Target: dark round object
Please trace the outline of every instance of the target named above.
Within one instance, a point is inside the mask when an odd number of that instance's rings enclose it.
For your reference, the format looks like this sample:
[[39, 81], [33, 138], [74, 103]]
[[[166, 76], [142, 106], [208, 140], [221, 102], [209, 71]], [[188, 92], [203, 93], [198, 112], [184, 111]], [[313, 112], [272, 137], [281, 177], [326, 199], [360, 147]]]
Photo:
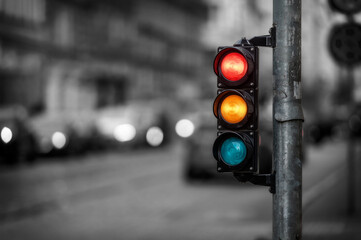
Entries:
[[331, 54], [338, 63], [349, 66], [355, 65], [361, 63], [361, 25], [354, 23], [345, 23], [347, 24], [336, 25], [331, 31], [329, 38], [329, 45]]
[[361, 0], [329, 0], [329, 2], [332, 8], [337, 11], [345, 14], [349, 15], [357, 13], [361, 11]]

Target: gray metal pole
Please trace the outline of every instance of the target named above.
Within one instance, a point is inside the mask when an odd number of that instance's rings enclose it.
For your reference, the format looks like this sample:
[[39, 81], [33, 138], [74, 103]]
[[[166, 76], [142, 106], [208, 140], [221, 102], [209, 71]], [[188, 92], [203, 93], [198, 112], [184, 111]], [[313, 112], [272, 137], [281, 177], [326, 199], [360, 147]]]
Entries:
[[[351, 130], [349, 130], [349, 134], [347, 146], [347, 175], [347, 214], [350, 216], [354, 215], [356, 207], [355, 203], [356, 179], [355, 165], [356, 157], [356, 148], [355, 139], [352, 135]], [[349, 83], [348, 93], [350, 98], [348, 104], [349, 109], [349, 113], [353, 113], [356, 107], [355, 104], [355, 98], [353, 92], [355, 86], [354, 67], [346, 67], [346, 75], [347, 75], [346, 79]]]
[[274, 158], [273, 167], [276, 174], [276, 192], [273, 199], [273, 239], [277, 240], [302, 239], [302, 129], [303, 115], [301, 101], [302, 97], [301, 80], [301, 0], [273, 0], [273, 17], [276, 28], [276, 46], [273, 53], [273, 68], [274, 74], [273, 95], [273, 132]]

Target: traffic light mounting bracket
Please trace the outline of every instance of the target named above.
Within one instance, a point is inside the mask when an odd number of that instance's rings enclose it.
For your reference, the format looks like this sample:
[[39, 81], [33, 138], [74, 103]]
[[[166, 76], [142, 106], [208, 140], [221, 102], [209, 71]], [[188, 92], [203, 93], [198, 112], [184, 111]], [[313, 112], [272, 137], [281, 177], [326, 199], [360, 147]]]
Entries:
[[[269, 186], [270, 188], [269, 189], [270, 193], [274, 194], [276, 190], [275, 183], [275, 172], [274, 172], [270, 174], [255, 174], [237, 173], [233, 173], [234, 177], [240, 182], [250, 182], [255, 185], [265, 186]], [[275, 48], [276, 46], [276, 27], [274, 24], [270, 29], [269, 31], [270, 35], [266, 35], [258, 36], [252, 38], [248, 40], [245, 38], [243, 38], [235, 43], [234, 46], [245, 46], [250, 45], [260, 47], [268, 47]]]
[[274, 24], [273, 27], [271, 27], [269, 31], [270, 35], [268, 35], [256, 36], [248, 40], [245, 38], [243, 38], [235, 43], [234, 46], [238, 46], [251, 45], [259, 47], [270, 47], [275, 48], [276, 46], [276, 27]]
[[268, 174], [248, 174], [238, 173], [234, 173], [234, 177], [240, 182], [250, 182], [255, 185], [265, 186], [269, 186], [270, 187], [269, 189], [270, 193], [274, 194], [276, 189], [275, 188], [275, 171], [274, 173]]

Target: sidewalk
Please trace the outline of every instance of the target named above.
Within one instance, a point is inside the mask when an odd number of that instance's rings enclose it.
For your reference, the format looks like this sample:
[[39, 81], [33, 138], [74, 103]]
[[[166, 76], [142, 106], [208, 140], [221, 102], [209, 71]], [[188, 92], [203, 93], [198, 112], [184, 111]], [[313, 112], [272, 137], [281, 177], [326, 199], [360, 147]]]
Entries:
[[[320, 240], [324, 239], [331, 240], [361, 240], [361, 175], [357, 173], [361, 172], [361, 163], [358, 159], [361, 154], [360, 147], [357, 148], [354, 164], [355, 181], [354, 190], [354, 206], [355, 210], [353, 214], [348, 214], [348, 174], [346, 156], [342, 166], [337, 171], [338, 175], [334, 180], [334, 184], [329, 188], [322, 189], [322, 191], [316, 199], [310, 206], [303, 210], [303, 240]], [[328, 176], [331, 176], [331, 172]]]
[[335, 221], [306, 223], [304, 225], [303, 239], [306, 240], [348, 240], [361, 240], [361, 216], [359, 215], [357, 216], [349, 217], [340, 219]]

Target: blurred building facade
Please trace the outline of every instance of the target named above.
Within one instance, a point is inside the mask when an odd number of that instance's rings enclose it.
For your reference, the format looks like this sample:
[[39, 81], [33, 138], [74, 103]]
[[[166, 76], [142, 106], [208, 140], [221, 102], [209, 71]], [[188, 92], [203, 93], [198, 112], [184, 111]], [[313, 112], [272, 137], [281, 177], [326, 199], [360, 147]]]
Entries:
[[93, 110], [107, 106], [125, 104], [130, 101], [146, 101], [150, 99], [180, 99], [195, 96], [190, 90], [197, 85], [203, 73], [209, 71], [208, 60], [209, 52], [200, 41], [200, 30], [207, 20], [209, 7], [203, 1], [159, 0], [148, 1], [142, 0], [131, 1], [127, 0], [118, 1], [114, 0], [97, 1], [93, 0], [1, 0], [0, 5], [0, 106], [16, 104], [24, 106], [30, 111], [37, 112]]
[[[0, 0], [0, 105], [20, 104], [32, 111], [43, 111], [92, 110], [111, 105], [126, 104], [131, 101], [147, 101], [151, 99], [185, 100], [198, 97], [199, 92], [213, 99], [215, 92], [215, 77], [212, 71], [212, 62], [217, 46], [232, 44], [241, 37], [250, 37], [267, 33], [272, 23], [272, 2], [268, 0], [247, 1], [213, 0], [195, 1], [167, 0], [124, 0], [120, 1], [112, 0], [97, 1], [91, 0]], [[332, 60], [328, 50], [328, 36], [333, 24], [347, 21], [345, 17], [331, 10], [327, 0], [314, 1], [310, 0], [303, 2], [302, 35], [302, 74], [305, 94], [304, 102], [306, 106], [315, 107], [315, 101], [319, 101], [320, 110], [331, 111], [333, 107], [330, 103], [333, 97], [332, 93], [338, 86], [340, 67]], [[260, 57], [260, 93], [272, 94], [272, 49], [263, 48]], [[361, 99], [361, 85], [357, 82], [355, 91], [357, 101]], [[318, 100], [313, 99], [316, 88], [324, 90]], [[356, 78], [360, 77], [360, 68], [356, 68]], [[360, 16], [356, 15], [355, 20], [360, 22]]]

